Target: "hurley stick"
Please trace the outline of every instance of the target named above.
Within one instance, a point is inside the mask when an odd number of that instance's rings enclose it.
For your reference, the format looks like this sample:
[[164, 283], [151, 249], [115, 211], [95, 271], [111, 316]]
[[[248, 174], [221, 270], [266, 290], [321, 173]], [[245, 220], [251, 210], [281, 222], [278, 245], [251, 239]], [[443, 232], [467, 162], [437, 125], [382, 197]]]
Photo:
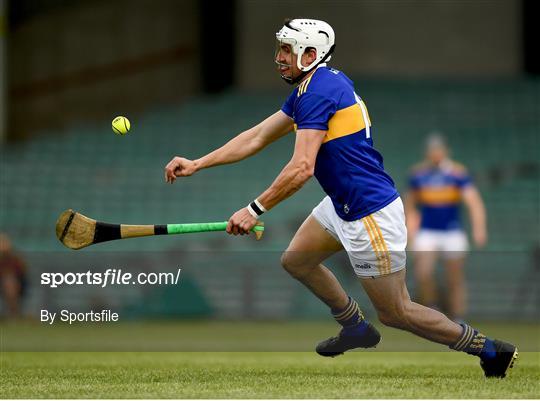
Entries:
[[[58, 219], [56, 225], [56, 236], [65, 246], [71, 249], [80, 249], [93, 244], [114, 240], [145, 236], [178, 234], [217, 231], [225, 231], [227, 226], [227, 222], [194, 223], [182, 224], [152, 225], [137, 225], [115, 224], [106, 223], [97, 221], [72, 210], [68, 209], [61, 214]], [[255, 233], [257, 241], [261, 239], [264, 231], [264, 222], [259, 222], [250, 230]]]

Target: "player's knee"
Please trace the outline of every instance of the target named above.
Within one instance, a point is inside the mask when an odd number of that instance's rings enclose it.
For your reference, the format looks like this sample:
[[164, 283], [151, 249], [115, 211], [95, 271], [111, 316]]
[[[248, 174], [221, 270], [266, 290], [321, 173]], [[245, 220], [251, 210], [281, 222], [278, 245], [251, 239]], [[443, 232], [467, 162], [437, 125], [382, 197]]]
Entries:
[[281, 265], [290, 275], [296, 279], [300, 279], [306, 275], [306, 270], [302, 262], [294, 252], [289, 251], [285, 251], [281, 257]]
[[449, 276], [447, 280], [447, 286], [451, 289], [456, 289], [463, 288], [465, 285], [465, 281], [463, 277], [461, 276]]
[[283, 268], [288, 271], [292, 264], [292, 257], [291, 257], [289, 252], [287, 251], [286, 251], [282, 253], [280, 261]]

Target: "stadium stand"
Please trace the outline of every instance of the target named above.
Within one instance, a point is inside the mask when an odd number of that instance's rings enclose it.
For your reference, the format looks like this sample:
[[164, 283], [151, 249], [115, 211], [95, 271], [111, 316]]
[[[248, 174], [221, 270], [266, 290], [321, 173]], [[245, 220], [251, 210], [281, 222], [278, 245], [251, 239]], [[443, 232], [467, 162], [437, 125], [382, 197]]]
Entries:
[[[11, 235], [18, 248], [26, 253], [33, 269], [33, 290], [29, 304], [35, 305], [47, 292], [38, 287], [39, 271], [66, 263], [70, 251], [64, 249], [54, 236], [54, 223], [61, 210], [71, 208], [103, 221], [146, 224], [226, 220], [232, 213], [264, 190], [291, 156], [294, 137], [289, 135], [254, 157], [241, 163], [203, 171], [172, 186], [163, 184], [163, 167], [174, 154], [197, 157], [219, 145], [280, 107], [283, 95], [230, 93], [216, 97], [200, 97], [180, 106], [163, 107], [132, 119], [132, 131], [125, 137], [113, 135], [108, 121], [69, 127], [62, 131], [43, 134], [30, 141], [6, 145], [1, 151], [1, 176], [2, 202], [0, 226]], [[533, 268], [530, 255], [540, 242], [540, 82], [531, 80], [495, 82], [395, 82], [359, 79], [358, 93], [366, 100], [374, 126], [374, 141], [385, 157], [385, 164], [400, 190], [405, 191], [408, 167], [422, 156], [424, 136], [434, 129], [447, 134], [454, 157], [469, 167], [485, 199], [488, 212], [490, 240], [488, 247], [480, 253], [473, 253], [468, 261], [472, 316], [490, 318], [529, 318], [539, 314], [538, 304], [530, 303], [518, 309], [513, 301], [521, 284], [518, 278]], [[306, 316], [320, 316], [327, 310], [279, 268], [279, 252], [285, 248], [298, 224], [324, 195], [315, 182], [310, 182], [301, 192], [264, 217], [267, 228], [265, 240], [256, 244], [245, 238], [230, 238], [218, 233], [188, 236], [138, 239], [102, 244], [84, 251], [96, 255], [119, 253], [118, 263], [130, 253], [144, 254], [148, 260], [163, 254], [184, 255], [183, 267], [189, 268], [189, 278], [203, 293], [215, 316], [227, 318]], [[131, 311], [147, 297], [140, 288], [118, 291], [110, 287], [105, 302], [126, 307]], [[74, 287], [61, 292], [61, 296], [81, 309], [94, 301], [95, 294], [78, 292]], [[358, 285], [345, 264], [336, 268], [351, 288]], [[236, 262], [246, 255], [251, 255], [243, 265]], [[173, 308], [166, 315], [185, 313]], [[147, 304], [145, 311], [156, 311]]]

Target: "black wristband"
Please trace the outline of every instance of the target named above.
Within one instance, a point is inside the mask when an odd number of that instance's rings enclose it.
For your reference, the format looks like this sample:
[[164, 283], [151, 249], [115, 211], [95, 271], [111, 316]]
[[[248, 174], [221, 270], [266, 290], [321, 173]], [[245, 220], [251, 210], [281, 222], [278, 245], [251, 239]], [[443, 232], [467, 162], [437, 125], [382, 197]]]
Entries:
[[255, 201], [254, 201], [250, 203], [250, 206], [255, 213], [259, 216], [263, 214], [264, 212], [258, 206]]

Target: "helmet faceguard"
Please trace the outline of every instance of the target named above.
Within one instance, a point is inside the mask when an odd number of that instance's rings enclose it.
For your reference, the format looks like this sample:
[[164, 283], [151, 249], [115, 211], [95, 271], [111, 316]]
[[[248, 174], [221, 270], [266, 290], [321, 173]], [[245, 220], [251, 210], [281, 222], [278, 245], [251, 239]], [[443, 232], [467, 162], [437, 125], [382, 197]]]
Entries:
[[[294, 19], [286, 22], [279, 32], [276, 33], [277, 47], [275, 61], [277, 65], [291, 67], [293, 66], [280, 63], [277, 59], [277, 54], [280, 50], [282, 45], [290, 45], [292, 51], [297, 57], [297, 67], [302, 73], [296, 78], [292, 78], [292, 70], [289, 77], [282, 75], [282, 79], [291, 84], [299, 82], [307, 73], [323, 63], [331, 59], [331, 55], [335, 48], [335, 35], [331, 26], [323, 21], [308, 19]], [[308, 66], [302, 66], [302, 56], [309, 47], [315, 49], [317, 55], [315, 61]]]
[[[276, 47], [274, 57], [274, 61], [279, 68], [286, 67], [289, 71], [290, 75], [288, 76], [281, 72], [281, 78], [290, 84], [294, 83], [292, 67], [293, 67], [293, 49], [292, 51], [294, 45], [291, 40], [276, 40]], [[285, 62], [280, 62], [278, 57], [279, 53], [283, 51], [283, 46], [290, 45], [291, 58], [290, 60], [291, 64], [283, 63]]]

